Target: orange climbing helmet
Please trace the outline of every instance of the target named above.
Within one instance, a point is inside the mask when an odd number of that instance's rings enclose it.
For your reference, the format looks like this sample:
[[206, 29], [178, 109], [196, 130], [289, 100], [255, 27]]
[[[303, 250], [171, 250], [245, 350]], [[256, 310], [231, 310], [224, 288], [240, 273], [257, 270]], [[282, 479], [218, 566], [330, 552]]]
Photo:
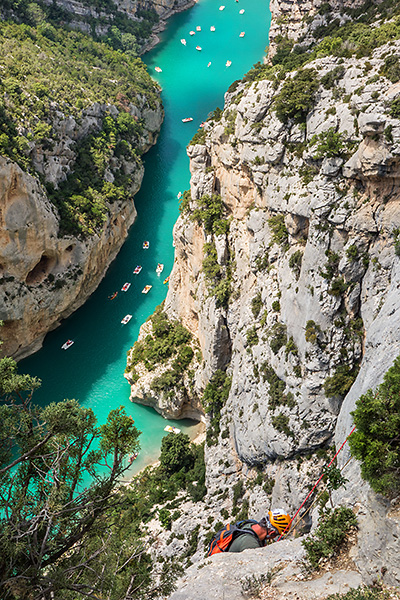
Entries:
[[269, 521], [273, 528], [277, 530], [280, 535], [286, 533], [286, 535], [289, 531], [292, 521], [291, 517], [287, 514], [281, 509], [276, 509], [268, 512], [268, 517]]

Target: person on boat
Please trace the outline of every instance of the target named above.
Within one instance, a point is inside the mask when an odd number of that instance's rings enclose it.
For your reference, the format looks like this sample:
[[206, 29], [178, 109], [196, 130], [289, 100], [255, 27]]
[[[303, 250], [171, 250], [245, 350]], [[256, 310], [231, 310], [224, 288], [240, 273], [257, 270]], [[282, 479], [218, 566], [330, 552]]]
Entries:
[[246, 549], [251, 549], [263, 547], [284, 533], [288, 533], [291, 525], [291, 520], [290, 516], [280, 509], [269, 511], [267, 516], [262, 518], [258, 523], [244, 525], [242, 529], [248, 529], [250, 533], [245, 533], [237, 536], [229, 546], [229, 552], [241, 552]]

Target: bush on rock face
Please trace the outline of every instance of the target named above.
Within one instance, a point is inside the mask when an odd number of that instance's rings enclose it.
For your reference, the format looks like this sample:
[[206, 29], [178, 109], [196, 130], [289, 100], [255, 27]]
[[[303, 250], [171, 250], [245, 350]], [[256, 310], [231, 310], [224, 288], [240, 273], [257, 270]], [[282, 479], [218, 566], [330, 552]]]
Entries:
[[293, 78], [288, 78], [283, 85], [281, 91], [277, 96], [275, 102], [275, 107], [278, 118], [284, 123], [287, 123], [289, 119], [293, 119], [299, 123], [304, 122], [310, 109], [312, 108], [316, 91], [318, 90], [319, 84], [317, 73], [314, 69], [303, 69], [296, 74]]
[[188, 435], [181, 433], [176, 434], [170, 433], [162, 439], [160, 460], [162, 468], [169, 474], [175, 473], [183, 469], [188, 470], [193, 467], [194, 459], [193, 453], [190, 446], [190, 439]]
[[377, 388], [375, 392], [370, 389], [360, 397], [352, 414], [356, 429], [349, 439], [349, 443], [352, 455], [361, 461], [361, 472], [364, 479], [368, 481], [374, 491], [392, 497], [400, 494], [400, 355], [385, 375], [383, 383]]

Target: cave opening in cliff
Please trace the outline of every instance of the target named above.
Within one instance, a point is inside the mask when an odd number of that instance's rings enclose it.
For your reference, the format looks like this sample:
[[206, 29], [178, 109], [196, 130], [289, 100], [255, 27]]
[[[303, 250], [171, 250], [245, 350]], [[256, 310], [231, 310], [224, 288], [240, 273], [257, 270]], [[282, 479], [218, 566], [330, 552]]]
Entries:
[[47, 276], [51, 270], [54, 266], [56, 261], [54, 257], [51, 257], [45, 254], [43, 254], [39, 262], [35, 266], [28, 274], [26, 278], [26, 282], [28, 285], [32, 285], [41, 283]]

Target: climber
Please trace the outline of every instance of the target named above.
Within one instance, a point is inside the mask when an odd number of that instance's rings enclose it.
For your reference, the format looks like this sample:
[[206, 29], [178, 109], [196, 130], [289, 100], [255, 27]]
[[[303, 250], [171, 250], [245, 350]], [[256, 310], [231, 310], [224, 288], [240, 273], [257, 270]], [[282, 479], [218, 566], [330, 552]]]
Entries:
[[290, 516], [280, 509], [276, 509], [268, 512], [267, 516], [262, 518], [258, 523], [250, 524], [246, 524], [240, 529], [248, 529], [250, 533], [245, 533], [235, 536], [227, 551], [231, 552], [240, 552], [247, 549], [262, 547], [273, 541], [277, 537], [288, 533], [291, 525], [291, 520]]

